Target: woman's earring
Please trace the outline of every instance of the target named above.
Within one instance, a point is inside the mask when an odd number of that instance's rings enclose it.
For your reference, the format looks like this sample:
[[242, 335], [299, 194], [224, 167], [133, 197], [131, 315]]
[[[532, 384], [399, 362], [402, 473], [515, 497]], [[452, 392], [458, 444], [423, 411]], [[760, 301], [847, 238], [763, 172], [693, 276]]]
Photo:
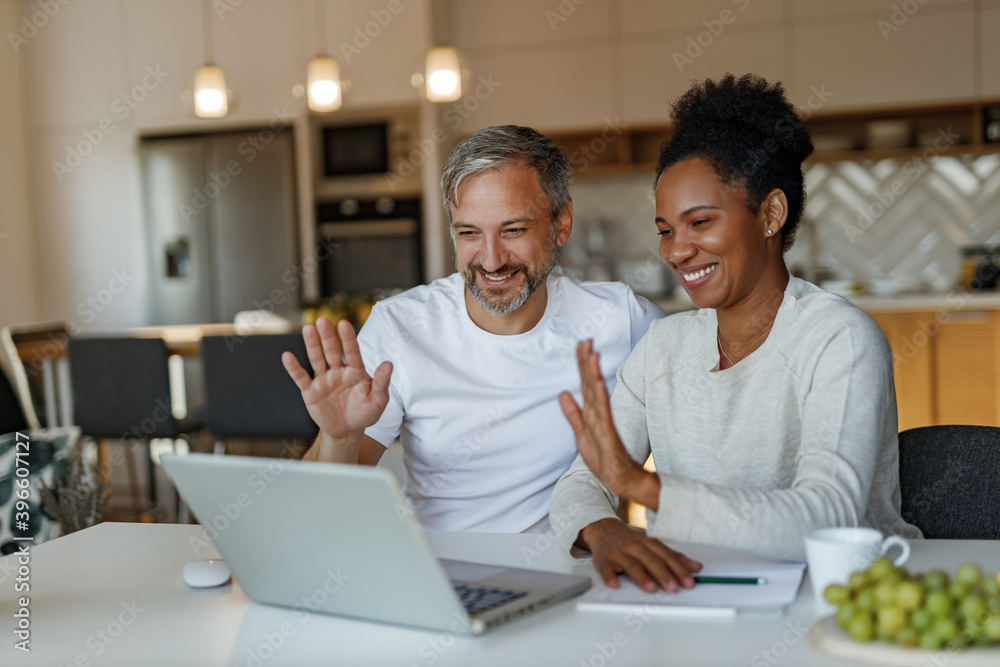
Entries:
[[769, 229], [767, 232], [768, 235], [772, 235], [773, 232], [774, 231]]

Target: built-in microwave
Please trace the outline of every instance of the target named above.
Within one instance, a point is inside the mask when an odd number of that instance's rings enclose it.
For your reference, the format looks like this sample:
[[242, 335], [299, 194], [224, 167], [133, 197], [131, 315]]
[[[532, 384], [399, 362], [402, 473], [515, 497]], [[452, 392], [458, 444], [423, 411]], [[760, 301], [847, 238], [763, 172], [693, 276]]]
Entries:
[[416, 107], [395, 107], [391, 108], [353, 110], [313, 117], [316, 162], [314, 164], [316, 200], [334, 200], [388, 197], [394, 198], [419, 196], [422, 186], [422, 164], [424, 155], [420, 152], [419, 133], [419, 113]]

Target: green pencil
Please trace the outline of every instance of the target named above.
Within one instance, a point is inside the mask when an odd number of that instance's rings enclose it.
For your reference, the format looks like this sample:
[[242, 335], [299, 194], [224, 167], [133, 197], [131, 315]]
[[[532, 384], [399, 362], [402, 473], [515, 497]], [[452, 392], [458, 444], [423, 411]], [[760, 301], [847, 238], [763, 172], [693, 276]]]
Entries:
[[763, 585], [767, 583], [767, 579], [754, 577], [750, 578], [738, 577], [704, 576], [694, 576], [693, 578], [696, 583], [736, 584], [742, 584]]

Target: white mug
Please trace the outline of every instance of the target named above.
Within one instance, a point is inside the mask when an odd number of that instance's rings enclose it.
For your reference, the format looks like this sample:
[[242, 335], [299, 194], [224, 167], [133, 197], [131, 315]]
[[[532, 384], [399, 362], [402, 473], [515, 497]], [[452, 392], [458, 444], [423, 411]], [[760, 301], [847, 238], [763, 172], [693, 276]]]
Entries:
[[906, 562], [910, 554], [910, 546], [906, 540], [899, 536], [884, 537], [879, 531], [871, 528], [829, 528], [814, 531], [806, 537], [805, 542], [807, 562], [814, 595], [817, 614], [828, 615], [836, 612], [836, 607], [825, 601], [824, 592], [828, 585], [836, 583], [846, 585], [851, 574], [856, 571], [866, 570], [875, 560], [886, 554], [891, 547], [898, 546], [902, 552], [893, 562], [897, 567]]

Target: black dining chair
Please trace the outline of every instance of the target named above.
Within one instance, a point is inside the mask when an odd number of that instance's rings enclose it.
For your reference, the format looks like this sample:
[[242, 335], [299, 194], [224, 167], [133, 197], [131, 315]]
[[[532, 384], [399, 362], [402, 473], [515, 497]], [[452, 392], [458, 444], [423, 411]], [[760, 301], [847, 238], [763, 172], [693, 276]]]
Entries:
[[[67, 347], [70, 371], [75, 423], [81, 427], [82, 434], [98, 440], [121, 440], [125, 446], [134, 513], [141, 517], [149, 516], [156, 511], [156, 472], [149, 448], [150, 440], [187, 438], [201, 427], [201, 419], [193, 415], [181, 420], [174, 417], [171, 397], [167, 347], [163, 340], [155, 338], [70, 338]], [[136, 443], [142, 448], [149, 478], [149, 497], [144, 501], [141, 494], [139, 464], [136, 458]]]
[[927, 539], [1000, 539], [1000, 427], [957, 425], [940, 425], [907, 430], [899, 434], [899, 473], [902, 499], [901, 512], [905, 520], [921, 529]]
[[281, 361], [281, 353], [288, 350], [294, 353], [304, 368], [311, 373], [302, 336], [298, 333], [273, 335], [205, 336], [201, 344], [204, 373], [207, 430], [218, 439], [283, 440], [295, 450], [300, 440], [311, 441], [318, 432], [318, 427], [309, 416], [298, 389], [285, 370]]

